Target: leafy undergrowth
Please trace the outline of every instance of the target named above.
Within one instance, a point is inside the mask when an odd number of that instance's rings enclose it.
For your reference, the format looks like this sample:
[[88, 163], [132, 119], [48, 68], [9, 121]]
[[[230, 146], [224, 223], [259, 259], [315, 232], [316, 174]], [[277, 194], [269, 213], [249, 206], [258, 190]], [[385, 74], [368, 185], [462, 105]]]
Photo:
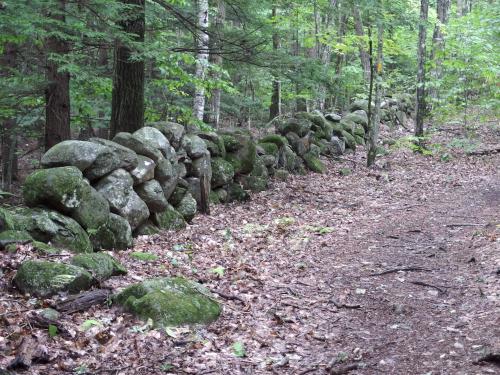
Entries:
[[[500, 267], [499, 234], [500, 179], [499, 175], [500, 155], [464, 156], [464, 150], [454, 149], [448, 162], [435, 155], [427, 156], [399, 147], [380, 159], [377, 169], [365, 169], [363, 154], [347, 155], [339, 162], [330, 162], [325, 175], [294, 176], [287, 183], [275, 181], [271, 189], [255, 195], [249, 203], [213, 207], [211, 216], [198, 216], [187, 230], [140, 238], [133, 250], [114, 254], [129, 270], [129, 275], [108, 280], [100, 287], [117, 289], [152, 276], [182, 275], [203, 283], [213, 291], [224, 305], [223, 314], [217, 322], [205, 327], [176, 327], [153, 331], [151, 322], [142, 322], [113, 306], [94, 307], [85, 312], [64, 315], [58, 320], [66, 332], [29, 326], [25, 318], [31, 310], [50, 305], [54, 300], [43, 301], [19, 296], [9, 283], [19, 263], [31, 255], [29, 247], [21, 247], [16, 255], [3, 255], [1, 267], [4, 271], [0, 301], [0, 368], [11, 362], [22, 337], [33, 334], [47, 351], [48, 364], [34, 364], [26, 373], [123, 374], [265, 374], [322, 374], [328, 371], [348, 371], [359, 374], [422, 374], [496, 373], [498, 366], [475, 362], [490, 352], [499, 352]], [[431, 141], [437, 144], [449, 144], [450, 132], [438, 132]], [[498, 131], [486, 129], [481, 139], [498, 141]], [[353, 173], [339, 173], [348, 169]]]

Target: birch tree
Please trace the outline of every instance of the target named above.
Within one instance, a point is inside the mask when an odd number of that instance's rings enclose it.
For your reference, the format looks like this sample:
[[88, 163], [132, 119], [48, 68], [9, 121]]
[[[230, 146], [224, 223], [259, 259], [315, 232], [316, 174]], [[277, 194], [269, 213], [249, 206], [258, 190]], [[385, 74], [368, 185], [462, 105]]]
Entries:
[[418, 137], [423, 136], [424, 130], [424, 120], [426, 109], [425, 86], [425, 74], [426, 52], [426, 43], [428, 12], [429, 0], [421, 0], [420, 13], [419, 35], [418, 42], [418, 54], [417, 91], [416, 111], [415, 134]]
[[208, 65], [209, 53], [209, 36], [208, 32], [209, 22], [209, 11], [208, 0], [196, 0], [197, 16], [197, 23], [198, 29], [196, 35], [197, 52], [196, 69], [195, 75], [196, 79], [193, 107], [193, 114], [196, 119], [203, 122], [203, 120], [205, 105], [205, 93], [204, 82]]

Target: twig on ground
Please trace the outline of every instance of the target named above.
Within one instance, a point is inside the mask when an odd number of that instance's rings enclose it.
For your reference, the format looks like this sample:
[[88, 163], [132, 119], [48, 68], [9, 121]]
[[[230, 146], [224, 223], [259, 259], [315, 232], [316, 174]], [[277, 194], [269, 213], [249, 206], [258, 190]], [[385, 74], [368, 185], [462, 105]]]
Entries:
[[394, 273], [401, 271], [408, 272], [414, 271], [419, 272], [433, 272], [431, 271], [433, 270], [420, 267], [406, 267], [402, 268], [398, 268], [392, 269], [378, 273], [369, 274], [368, 276], [379, 276]]
[[357, 363], [341, 366], [342, 367], [332, 368], [328, 371], [330, 375], [341, 375], [346, 374], [352, 371], [364, 368], [367, 366], [364, 363], [360, 362], [361, 363]]
[[314, 366], [313, 366], [299, 373], [298, 375], [304, 375], [314, 371], [318, 369], [318, 367], [320, 366], [316, 365]]
[[212, 292], [216, 294], [225, 299], [230, 300], [235, 300], [241, 302], [242, 304], [246, 304], [246, 302], [241, 298], [237, 296], [233, 295], [227, 294], [221, 291], [215, 289], [211, 289]]
[[445, 294], [446, 292], [447, 291], [437, 286], [430, 284], [419, 281], [410, 281], [410, 283], [416, 285], [420, 286], [429, 287], [438, 290], [440, 293]]
[[339, 303], [333, 299], [330, 300], [330, 301], [335, 307], [339, 309], [343, 308], [350, 309], [357, 309], [362, 307], [361, 305], [357, 304], [351, 304]]
[[481, 227], [485, 226], [485, 224], [469, 223], [456, 223], [454, 224], [447, 224], [446, 227]]

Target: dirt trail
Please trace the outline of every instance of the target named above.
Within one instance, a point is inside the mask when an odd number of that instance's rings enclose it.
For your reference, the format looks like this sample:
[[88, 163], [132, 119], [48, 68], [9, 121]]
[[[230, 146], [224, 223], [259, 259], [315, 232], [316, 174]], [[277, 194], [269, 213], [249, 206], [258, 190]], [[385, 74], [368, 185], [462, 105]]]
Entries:
[[[328, 174], [293, 177], [287, 182], [274, 182], [271, 190], [255, 195], [249, 203], [215, 207], [211, 216], [198, 216], [188, 229], [177, 234], [148, 237], [138, 241], [136, 248], [158, 254], [161, 260], [150, 263], [133, 262], [126, 251], [117, 255], [129, 270], [129, 275], [109, 281], [107, 286], [118, 288], [148, 277], [180, 274], [200, 281], [219, 294], [225, 311], [217, 322], [205, 328], [173, 330], [169, 332], [137, 328], [144, 324], [116, 308], [92, 308], [88, 312], [63, 318], [62, 323], [77, 335], [72, 339], [57, 337], [47, 343], [52, 359], [50, 364], [34, 366], [28, 373], [50, 374], [74, 372], [93, 374], [380, 374], [475, 374], [500, 373], [493, 363], [474, 364], [488, 352], [500, 352], [500, 155], [473, 157], [458, 156], [448, 164], [401, 150], [382, 159], [386, 168], [375, 171], [364, 168], [361, 155], [349, 155], [352, 160], [329, 165]], [[85, 319], [97, 319], [105, 324], [88, 332], [79, 332], [77, 328]], [[245, 348], [245, 357], [236, 356], [234, 343]], [[345, 167], [353, 168], [353, 174], [341, 177], [338, 172]], [[103, 332], [112, 337], [103, 343], [96, 339]]]

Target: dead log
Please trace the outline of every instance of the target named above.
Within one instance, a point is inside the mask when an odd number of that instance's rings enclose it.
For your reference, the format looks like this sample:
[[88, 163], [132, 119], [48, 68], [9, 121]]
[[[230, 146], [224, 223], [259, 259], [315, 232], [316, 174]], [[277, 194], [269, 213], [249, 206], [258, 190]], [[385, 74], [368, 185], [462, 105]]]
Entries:
[[58, 302], [55, 307], [56, 310], [67, 313], [73, 313], [79, 311], [87, 310], [89, 308], [94, 305], [100, 305], [105, 303], [108, 301], [111, 294], [110, 290], [106, 289], [98, 289], [87, 292], [81, 293], [77, 295], [67, 297], [64, 301]]
[[474, 151], [468, 152], [467, 155], [472, 156], [479, 156], [490, 155], [498, 153], [500, 153], [500, 146], [496, 146], [494, 147], [485, 149]]

